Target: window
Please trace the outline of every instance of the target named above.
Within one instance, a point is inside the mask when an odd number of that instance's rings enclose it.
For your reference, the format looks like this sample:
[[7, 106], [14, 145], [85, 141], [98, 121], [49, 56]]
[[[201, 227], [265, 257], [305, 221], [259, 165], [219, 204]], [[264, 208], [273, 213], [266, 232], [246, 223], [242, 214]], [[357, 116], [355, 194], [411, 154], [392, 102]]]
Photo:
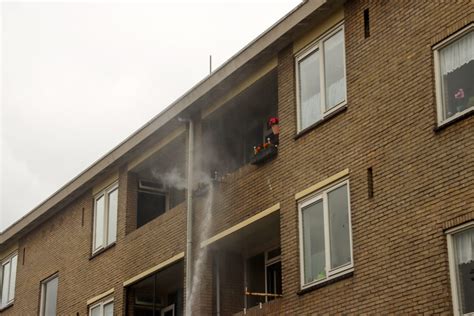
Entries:
[[454, 312], [457, 315], [473, 315], [474, 311], [474, 300], [471, 299], [474, 297], [474, 222], [448, 232], [448, 246], [452, 292]]
[[296, 57], [297, 90], [298, 110], [298, 130], [300, 131], [323, 119], [326, 116], [346, 103], [346, 96], [345, 61], [344, 36], [344, 26], [340, 26], [309, 47]]
[[[280, 258], [281, 250], [282, 249], [279, 248], [272, 250], [265, 253], [266, 259], [265, 265], [266, 283], [266, 293], [280, 295], [282, 294], [282, 283], [281, 260]], [[277, 296], [267, 296], [266, 299], [268, 301], [272, 300]]]
[[111, 298], [98, 302], [100, 303], [96, 303], [89, 308], [89, 316], [113, 316], [113, 311], [114, 307], [113, 298]]
[[474, 75], [474, 25], [472, 24], [467, 28], [462, 30], [438, 45], [434, 49], [438, 114], [438, 123], [443, 123], [451, 120], [469, 111], [474, 110], [474, 84], [472, 79]]
[[301, 281], [303, 288], [338, 276], [352, 270], [353, 265], [352, 260], [352, 245], [349, 196], [349, 181], [345, 181], [299, 203], [300, 233]]
[[16, 273], [17, 265], [17, 261], [18, 255], [14, 254], [2, 262], [1, 271], [1, 284], [0, 289], [1, 297], [0, 308], [5, 307], [10, 304], [13, 303], [15, 294]]
[[170, 200], [169, 196], [170, 196], [169, 192], [164, 186], [164, 185], [155, 181], [139, 180], [137, 198], [137, 228], [142, 226], [166, 212], [169, 208]]
[[183, 279], [184, 279], [184, 262], [182, 261], [166, 268], [128, 287], [126, 292], [128, 305], [128, 310], [132, 315], [139, 316], [146, 316], [150, 315], [159, 316], [180, 316], [184, 315]]
[[95, 197], [94, 218], [94, 227], [93, 250], [95, 252], [108, 246], [116, 241], [117, 223], [118, 190], [118, 185], [114, 184], [99, 194]]
[[247, 259], [245, 263], [246, 279], [245, 277], [246, 295], [246, 306], [247, 308], [258, 305], [258, 304], [267, 302], [281, 296], [282, 292], [282, 280], [281, 269], [280, 248], [275, 248], [275, 249], [258, 254]]
[[40, 312], [40, 316], [52, 316], [56, 315], [57, 296], [58, 292], [58, 276], [56, 275], [42, 282], [41, 287], [41, 299]]

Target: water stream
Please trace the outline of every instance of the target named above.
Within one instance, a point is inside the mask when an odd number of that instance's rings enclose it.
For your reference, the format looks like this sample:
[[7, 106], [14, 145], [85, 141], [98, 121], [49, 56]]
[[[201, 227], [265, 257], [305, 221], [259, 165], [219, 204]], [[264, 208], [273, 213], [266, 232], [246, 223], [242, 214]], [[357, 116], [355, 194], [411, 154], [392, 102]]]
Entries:
[[[195, 303], [196, 298], [199, 292], [199, 289], [203, 275], [203, 270], [205, 267], [204, 263], [208, 253], [208, 247], [202, 247], [199, 246], [194, 248], [196, 252], [194, 256], [195, 260], [193, 262], [193, 274], [191, 290], [186, 303], [186, 316], [192, 315], [192, 309]], [[200, 228], [197, 233], [197, 237], [196, 241], [200, 243], [208, 238], [212, 220], [212, 211], [214, 196], [214, 186], [211, 179], [208, 180], [206, 184], [208, 188], [205, 199], [203, 218], [200, 219]]]

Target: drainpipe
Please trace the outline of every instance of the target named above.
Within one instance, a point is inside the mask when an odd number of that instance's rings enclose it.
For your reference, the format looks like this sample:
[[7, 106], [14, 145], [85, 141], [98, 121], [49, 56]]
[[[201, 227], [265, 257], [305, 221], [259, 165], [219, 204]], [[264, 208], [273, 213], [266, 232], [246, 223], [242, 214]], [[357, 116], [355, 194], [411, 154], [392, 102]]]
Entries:
[[194, 150], [194, 129], [192, 120], [186, 119], [178, 118], [179, 121], [188, 123], [188, 149], [187, 192], [187, 196], [186, 233], [187, 237], [186, 248], [186, 307], [187, 310], [192, 286], [192, 276], [193, 272], [192, 265], [193, 228], [192, 206], [193, 206], [192, 194], [193, 192], [193, 172], [194, 160], [193, 156]]
[[218, 253], [216, 256], [215, 270], [216, 268], [215, 276], [216, 274], [216, 312], [217, 316], [221, 316], [220, 309], [220, 265], [220, 258]]
[[193, 155], [194, 151], [194, 129], [192, 120], [188, 120], [188, 127], [189, 131], [188, 142], [188, 157], [187, 188], [187, 234], [186, 257], [186, 298], [187, 302], [190, 297], [192, 285], [192, 276], [193, 272], [192, 265], [193, 228], [193, 214], [192, 210], [193, 202], [192, 198], [193, 188], [193, 169], [194, 159]]

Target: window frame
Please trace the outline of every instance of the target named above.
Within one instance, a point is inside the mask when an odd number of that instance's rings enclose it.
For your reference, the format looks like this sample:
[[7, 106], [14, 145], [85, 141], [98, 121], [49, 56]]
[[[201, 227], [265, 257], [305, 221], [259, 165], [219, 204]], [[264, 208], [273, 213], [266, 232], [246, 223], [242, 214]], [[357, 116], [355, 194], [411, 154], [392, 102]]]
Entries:
[[[6, 257], [1, 261], [0, 272], [0, 310], [1, 310], [13, 304], [15, 299], [16, 283], [16, 278], [18, 266], [18, 252], [15, 251]], [[12, 278], [12, 262], [14, 257], [16, 257], [16, 263], [14, 279], [15, 279], [15, 286], [13, 289], [13, 298], [9, 301], [7, 297], [7, 302], [5, 305], [2, 304], [4, 292], [3, 294], [3, 274], [4, 266], [9, 263], [10, 265], [9, 275], [8, 280], [8, 291], [7, 296], [10, 294], [10, 290]]]
[[[346, 60], [345, 37], [345, 30], [344, 21], [341, 21], [333, 27], [320, 36], [294, 55], [295, 69], [296, 97], [297, 129], [297, 134], [309, 128], [313, 125], [324, 120], [333, 113], [337, 111], [341, 108], [347, 105], [347, 77]], [[302, 129], [301, 122], [302, 116], [301, 111], [300, 88], [300, 83], [299, 79], [300, 75], [299, 67], [299, 63], [307, 57], [318, 50], [320, 54], [319, 69], [321, 98], [321, 118]], [[325, 73], [324, 42], [340, 31], [342, 31], [344, 36], [343, 46], [344, 66], [344, 79], [346, 82], [346, 87], [343, 101], [326, 111], [326, 92]]]
[[57, 278], [58, 282], [57, 283], [57, 287], [56, 291], [57, 291], [56, 305], [56, 309], [57, 309], [57, 305], [59, 290], [59, 275], [60, 274], [56, 273], [51, 276], [41, 281], [40, 286], [40, 306], [39, 315], [41, 316], [45, 316], [44, 307], [45, 309], [45, 303], [46, 295], [45, 297], [46, 291], [46, 284], [52, 280]]
[[[264, 251], [264, 266], [265, 288], [265, 293], [270, 293], [269, 291], [268, 276], [268, 267], [269, 267], [275, 264], [280, 263], [281, 265], [281, 247], [279, 246], [266, 251]], [[280, 249], [280, 254], [271, 258], [269, 258], [269, 253], [274, 250], [278, 250], [276, 249]], [[265, 302], [267, 303], [270, 301], [268, 296], [265, 296]]]
[[[144, 179], [138, 179], [138, 187], [136, 191], [137, 195], [137, 204], [135, 212], [135, 218], [136, 216], [135, 225], [136, 229], [139, 229], [167, 212], [171, 209], [171, 200], [170, 198], [171, 194], [170, 190], [166, 191], [163, 186], [161, 187], [153, 187], [140, 184], [144, 181], [159, 184], [158, 182], [152, 180]], [[139, 224], [139, 214], [140, 210], [139, 205], [140, 198], [140, 194], [147, 194], [164, 197], [165, 201], [165, 207], [163, 213], [144, 223]]]
[[472, 111], [474, 111], [474, 107], [469, 107], [462, 111], [455, 114], [448, 118], [443, 119], [444, 113], [444, 108], [445, 108], [442, 91], [442, 82], [440, 64], [440, 50], [446, 47], [455, 42], [460, 38], [470, 32], [474, 32], [474, 23], [472, 23], [464, 27], [448, 37], [439, 43], [433, 46], [432, 50], [433, 50], [434, 67], [435, 83], [436, 105], [437, 115], [437, 123], [438, 127], [445, 125]]
[[[113, 242], [109, 242], [108, 238], [109, 226], [109, 215], [110, 211], [109, 206], [109, 195], [115, 190], [117, 190], [117, 221], [116, 225], [118, 225], [118, 188], [118, 180], [94, 196], [94, 202], [93, 224], [92, 231], [93, 229], [92, 246], [92, 254], [97, 253], [108, 247], [116, 242], [117, 236], [117, 229], [116, 232], [115, 239]], [[104, 197], [104, 224], [102, 229], [103, 231], [103, 242], [99, 247], [95, 248], [97, 234], [96, 230], [97, 218], [97, 201], [102, 197]]]
[[[353, 246], [352, 229], [352, 225], [350, 189], [349, 179], [346, 178], [322, 189], [314, 193], [307, 197], [303, 198], [298, 201], [298, 210], [299, 244], [300, 266], [300, 288], [303, 290], [318, 284], [324, 283], [339, 276], [353, 272], [354, 268]], [[324, 233], [325, 239], [324, 243], [325, 251], [325, 271], [326, 275], [324, 279], [316, 280], [306, 283], [305, 282], [305, 274], [303, 237], [303, 225], [302, 214], [303, 208], [304, 208], [318, 201], [322, 201], [323, 205], [324, 227]], [[328, 214], [329, 214], [328, 200], [327, 197], [328, 193], [333, 191], [345, 185], [346, 185], [347, 191], [348, 215], [349, 229], [349, 242], [351, 261], [347, 264], [331, 270], [330, 245], [330, 231]]]
[[[114, 296], [110, 297], [100, 300], [89, 305], [88, 312], [88, 316], [91, 316], [92, 314], [92, 309], [96, 308], [96, 307], [100, 306], [100, 311], [101, 311], [100, 315], [103, 316], [104, 314], [104, 306], [114, 302]], [[114, 304], [113, 309], [114, 311], [115, 309], [115, 304]]]
[[[454, 235], [470, 229], [474, 229], [474, 220], [464, 224], [450, 229], [446, 231], [448, 255], [449, 271], [453, 309], [453, 315], [463, 315], [460, 309], [461, 307], [459, 293], [459, 286], [457, 278], [456, 261], [455, 254]], [[472, 315], [470, 314], [463, 314], [466, 315]]]

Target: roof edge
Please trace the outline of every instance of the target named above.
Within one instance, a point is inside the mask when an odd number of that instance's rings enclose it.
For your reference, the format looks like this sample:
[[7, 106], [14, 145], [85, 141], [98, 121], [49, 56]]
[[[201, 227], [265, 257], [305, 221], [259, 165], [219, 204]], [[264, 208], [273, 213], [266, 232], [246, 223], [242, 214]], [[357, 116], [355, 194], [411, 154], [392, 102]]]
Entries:
[[91, 180], [133, 148], [173, 118], [191, 105], [232, 74], [294, 27], [299, 22], [331, 0], [303, 0], [303, 1], [226, 61], [214, 71], [196, 84], [163, 110], [104, 155], [71, 180], [62, 186], [32, 210], [0, 232], [0, 247], [42, 216], [46, 215], [47, 211], [62, 202], [67, 196], [81, 188], [85, 183]]

